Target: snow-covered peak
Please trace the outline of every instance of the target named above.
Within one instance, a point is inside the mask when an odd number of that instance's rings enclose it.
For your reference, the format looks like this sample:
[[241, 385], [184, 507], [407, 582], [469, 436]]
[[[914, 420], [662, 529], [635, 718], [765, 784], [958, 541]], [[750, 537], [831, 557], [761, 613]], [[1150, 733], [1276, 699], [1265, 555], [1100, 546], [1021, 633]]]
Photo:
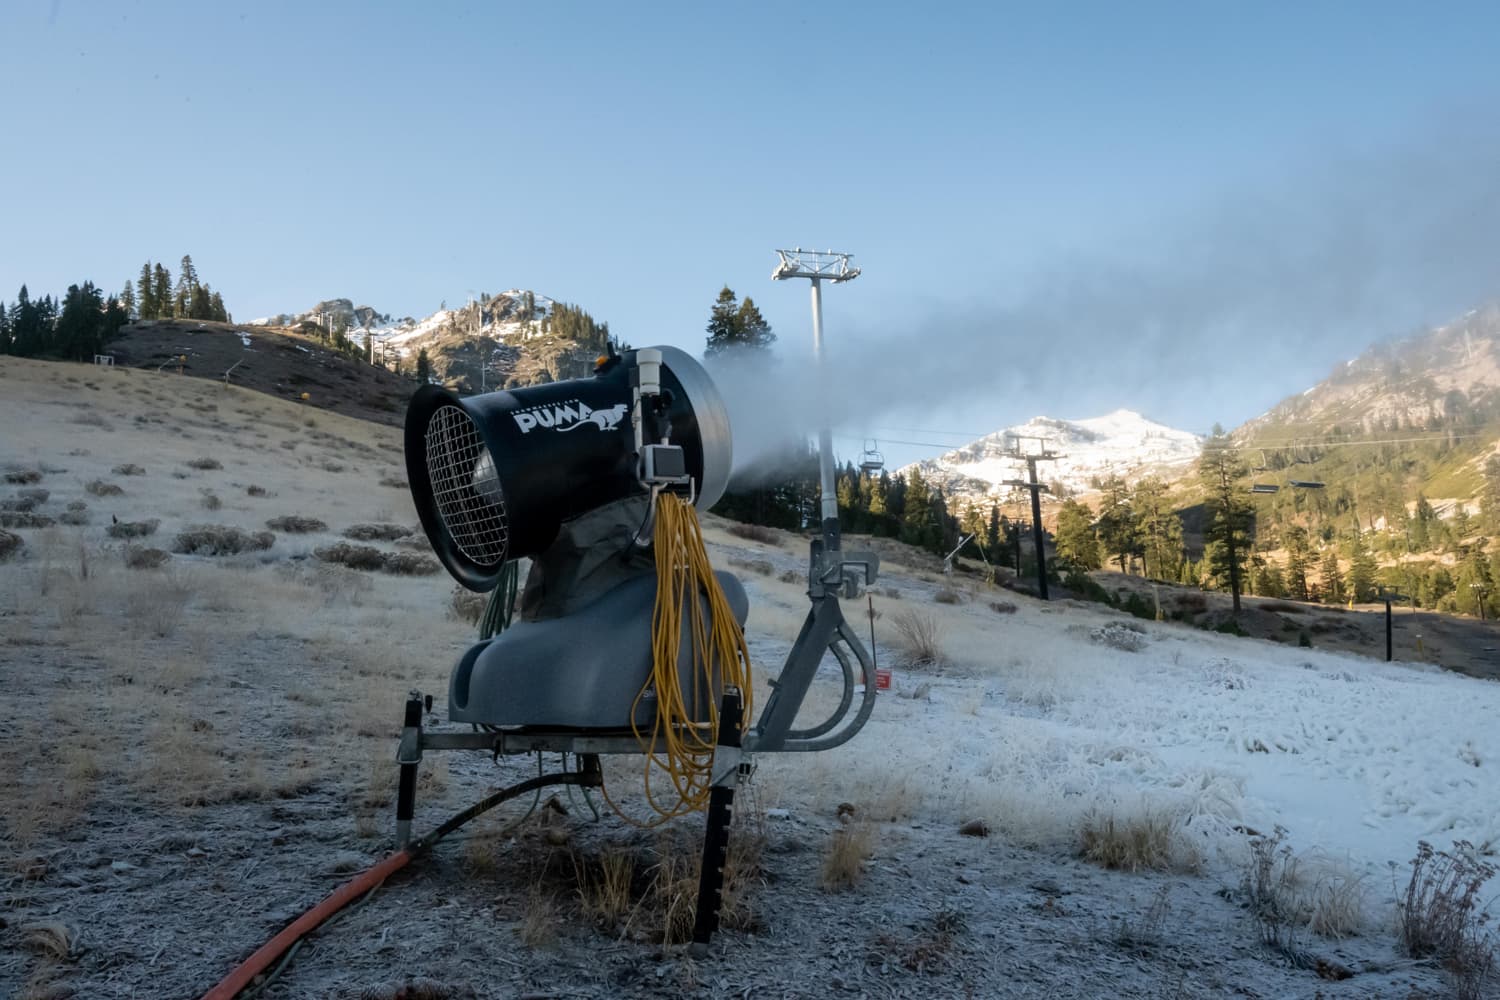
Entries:
[[1038, 476], [1046, 483], [1059, 485], [1069, 493], [1086, 493], [1096, 488], [1094, 484], [1116, 474], [1131, 481], [1149, 473], [1170, 476], [1180, 473], [1201, 453], [1202, 436], [1168, 427], [1125, 408], [1099, 417], [1076, 420], [1037, 416], [1022, 424], [1004, 428], [936, 458], [916, 463], [925, 478], [942, 484], [949, 494], [969, 499], [1004, 496], [1011, 489], [1002, 482], [1028, 476], [1024, 455], [1053, 454], [1056, 458], [1039, 463]]

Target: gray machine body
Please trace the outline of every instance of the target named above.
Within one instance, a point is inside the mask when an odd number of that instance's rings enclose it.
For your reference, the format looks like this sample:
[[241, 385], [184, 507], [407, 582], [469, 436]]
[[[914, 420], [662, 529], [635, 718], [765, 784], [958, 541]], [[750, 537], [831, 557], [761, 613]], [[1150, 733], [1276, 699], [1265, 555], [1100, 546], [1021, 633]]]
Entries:
[[[606, 730], [652, 725], [656, 716], [654, 698], [636, 699], [652, 674], [652, 623], [657, 587], [655, 574], [629, 578], [586, 606], [562, 618], [515, 621], [507, 631], [466, 651], [450, 677], [448, 720], [455, 722], [493, 725]], [[678, 673], [684, 704], [692, 707], [696, 721], [708, 721], [710, 703], [716, 704], [721, 692], [718, 665], [714, 663], [712, 690], [704, 690], [700, 670], [694, 667], [690, 612], [684, 607]], [[741, 583], [729, 573], [715, 573], [737, 620], [743, 625], [748, 615], [748, 599]], [[708, 621], [708, 599], [698, 594], [701, 612]]]

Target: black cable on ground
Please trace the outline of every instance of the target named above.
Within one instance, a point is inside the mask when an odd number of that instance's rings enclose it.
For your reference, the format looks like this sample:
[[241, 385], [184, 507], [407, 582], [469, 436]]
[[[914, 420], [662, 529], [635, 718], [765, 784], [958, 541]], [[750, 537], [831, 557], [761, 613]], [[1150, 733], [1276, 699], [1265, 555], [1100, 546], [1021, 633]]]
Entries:
[[[252, 997], [257, 996], [286, 968], [308, 934], [327, 924], [344, 908], [368, 900], [389, 875], [429, 851], [443, 838], [483, 813], [505, 801], [530, 791], [557, 784], [602, 787], [602, 771], [592, 770], [539, 776], [499, 790], [452, 817], [427, 835], [389, 856], [334, 891], [331, 895], [312, 907], [264, 946], [259, 949], [204, 995], [204, 1000], [225, 1000], [242, 996], [255, 977], [276, 961], [275, 969], [257, 985]], [[378, 873], [378, 879], [357, 900], [348, 895], [353, 887], [367, 882]]]

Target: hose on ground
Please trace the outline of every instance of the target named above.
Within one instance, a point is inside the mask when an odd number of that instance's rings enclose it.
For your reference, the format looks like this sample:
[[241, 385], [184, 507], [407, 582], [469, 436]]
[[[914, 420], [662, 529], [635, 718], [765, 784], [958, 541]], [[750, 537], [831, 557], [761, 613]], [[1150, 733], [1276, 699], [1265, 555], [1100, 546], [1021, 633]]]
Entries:
[[353, 901], [368, 894], [414, 859], [429, 851], [443, 838], [473, 819], [509, 799], [550, 784], [578, 784], [584, 786], [599, 786], [602, 779], [598, 771], [584, 771], [540, 776], [497, 791], [452, 817], [424, 837], [393, 853], [339, 888], [290, 924], [203, 995], [202, 1000], [233, 1000], [283, 954]]

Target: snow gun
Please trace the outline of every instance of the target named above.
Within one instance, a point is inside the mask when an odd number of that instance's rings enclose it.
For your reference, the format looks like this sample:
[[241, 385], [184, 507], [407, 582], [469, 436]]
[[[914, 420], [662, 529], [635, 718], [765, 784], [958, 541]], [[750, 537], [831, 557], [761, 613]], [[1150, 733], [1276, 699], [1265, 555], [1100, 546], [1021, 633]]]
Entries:
[[[410, 488], [428, 541], [446, 569], [464, 588], [491, 595], [477, 643], [460, 656], [449, 678], [446, 722], [467, 725], [467, 732], [426, 728], [433, 700], [416, 690], [407, 698], [398, 755], [397, 840], [410, 845], [418, 767], [427, 751], [470, 750], [501, 756], [537, 754], [540, 776], [490, 796], [495, 803], [550, 782], [604, 789], [600, 754], [644, 756], [645, 796], [659, 821], [706, 809], [707, 821], [693, 947], [703, 952], [717, 926], [734, 793], [759, 753], [820, 751], [842, 745], [866, 725], [878, 691], [872, 658], [840, 611], [839, 597], [854, 598], [878, 575], [877, 556], [841, 551], [837, 522], [824, 518], [808, 556], [809, 613], [758, 717], [753, 721], [751, 662], [743, 631], [750, 605], [739, 579], [710, 565], [696, 513], [717, 503], [728, 485], [732, 457], [729, 412], [706, 370], [684, 351], [664, 346], [601, 356], [591, 376], [463, 398], [437, 385], [419, 388], [405, 416], [405, 451]], [[794, 725], [815, 675], [829, 655], [843, 682], [837, 708], [817, 726]], [[556, 774], [540, 774], [546, 754], [560, 755]], [[530, 563], [517, 601], [519, 561]], [[667, 771], [671, 781], [651, 781], [653, 771]]]

